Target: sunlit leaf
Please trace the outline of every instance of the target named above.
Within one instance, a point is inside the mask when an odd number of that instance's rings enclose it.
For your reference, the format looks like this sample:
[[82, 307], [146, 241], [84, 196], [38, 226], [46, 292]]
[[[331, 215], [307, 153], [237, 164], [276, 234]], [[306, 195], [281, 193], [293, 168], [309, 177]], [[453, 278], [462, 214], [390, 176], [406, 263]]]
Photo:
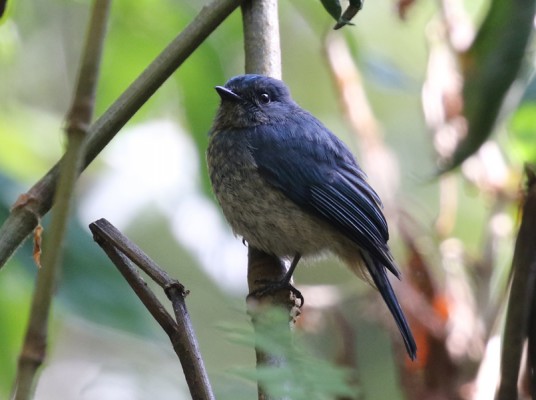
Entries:
[[530, 162], [536, 162], [536, 102], [529, 102], [524, 104], [517, 110], [512, 119], [509, 126], [512, 133], [510, 143], [514, 157], [518, 159], [519, 163]]
[[336, 20], [338, 21], [340, 17], [342, 12], [342, 8], [340, 3], [339, 0], [321, 0], [322, 4], [327, 12]]

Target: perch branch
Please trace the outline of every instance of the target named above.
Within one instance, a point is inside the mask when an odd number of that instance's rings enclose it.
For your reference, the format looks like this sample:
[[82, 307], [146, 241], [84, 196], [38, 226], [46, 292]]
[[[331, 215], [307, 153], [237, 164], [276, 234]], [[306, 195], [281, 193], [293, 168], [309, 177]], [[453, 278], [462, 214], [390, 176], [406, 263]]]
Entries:
[[[281, 60], [278, 17], [278, 0], [245, 0], [242, 6], [245, 55], [245, 67], [246, 73], [256, 73], [281, 78]], [[263, 335], [269, 329], [274, 329], [274, 323], [281, 332], [287, 332], [283, 340], [291, 341], [291, 328], [299, 312], [294, 295], [284, 290], [277, 293], [254, 297], [254, 301], [248, 301], [248, 310], [251, 316], [253, 327], [257, 336]], [[262, 287], [262, 281], [278, 281], [284, 277], [286, 270], [284, 262], [253, 247], [249, 247], [248, 256], [248, 283], [250, 294]], [[284, 356], [269, 353], [256, 346], [257, 367], [278, 367], [285, 364], [286, 360]], [[289, 319], [273, 319], [273, 313], [269, 312], [274, 308], [280, 308], [289, 312]], [[258, 386], [258, 400], [267, 400], [274, 399], [259, 381]]]

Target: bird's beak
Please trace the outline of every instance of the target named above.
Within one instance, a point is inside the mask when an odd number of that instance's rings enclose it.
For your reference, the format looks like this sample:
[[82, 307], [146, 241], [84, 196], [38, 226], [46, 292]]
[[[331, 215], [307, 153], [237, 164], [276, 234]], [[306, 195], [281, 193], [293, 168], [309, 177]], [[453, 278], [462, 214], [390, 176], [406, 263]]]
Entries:
[[238, 95], [229, 89], [225, 87], [221, 86], [216, 86], [215, 88], [219, 95], [222, 100], [227, 100], [235, 102], [242, 100], [242, 98]]

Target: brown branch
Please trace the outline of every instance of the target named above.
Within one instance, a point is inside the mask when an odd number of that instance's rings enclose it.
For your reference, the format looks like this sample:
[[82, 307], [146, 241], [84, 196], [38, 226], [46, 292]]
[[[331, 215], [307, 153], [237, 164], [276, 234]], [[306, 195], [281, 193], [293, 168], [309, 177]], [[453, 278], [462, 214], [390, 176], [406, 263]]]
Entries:
[[170, 338], [175, 349], [177, 325], [176, 323], [146, 284], [139, 274], [136, 268], [125, 254], [118, 250], [114, 245], [108, 241], [107, 235], [103, 235], [98, 223], [103, 220], [99, 220], [89, 226], [95, 241], [105, 252], [120, 272], [147, 309]]
[[19, 360], [16, 379], [12, 397], [17, 400], [23, 400], [31, 398], [37, 371], [45, 358], [49, 315], [56, 282], [61, 266], [60, 256], [76, 181], [80, 168], [87, 131], [93, 112], [96, 84], [98, 79], [101, 55], [106, 32], [110, 4], [110, 0], [95, 0], [86, 38], [86, 42], [75, 94], [71, 110], [68, 115], [66, 133], [68, 140], [67, 149], [61, 167], [58, 188], [54, 200], [56, 207], [53, 212], [50, 227], [50, 235], [45, 242], [43, 253], [43, 267], [39, 271], [30, 311], [30, 318]]
[[[239, 6], [242, 0], [216, 0], [203, 8], [196, 17], [162, 52], [108, 109], [97, 121], [90, 126], [88, 132], [89, 136], [82, 168], [85, 169], [114, 137], [116, 134], [169, 77], [217, 27], [233, 10]], [[0, 269], [6, 263], [9, 258], [36, 226], [40, 218], [50, 210], [59, 176], [60, 161], [24, 195], [24, 201], [17, 201], [11, 213], [0, 229]]]
[[[530, 393], [530, 395], [534, 400], [536, 397], [536, 306], [533, 301], [531, 305], [531, 309], [529, 318], [528, 337], [527, 360], [526, 365], [527, 363], [526, 372], [526, 380], [525, 378], [527, 388], [526, 392]], [[533, 293], [536, 289], [533, 285]]]
[[[294, 295], [288, 291], [282, 290], [275, 293], [265, 294], [254, 298], [248, 297], [248, 311], [251, 317], [256, 336], [262, 336], [274, 330], [274, 324], [278, 325], [279, 339], [288, 343], [283, 348], [291, 348], [291, 330], [299, 313]], [[248, 253], [248, 284], [250, 293], [263, 287], [264, 282], [273, 282], [281, 280], [285, 276], [286, 268], [283, 261], [250, 246]], [[256, 346], [256, 357], [257, 367], [279, 367], [286, 364], [286, 354], [272, 354]], [[288, 310], [289, 319], [275, 318], [273, 311], [275, 307], [284, 310]], [[259, 399], [268, 400], [272, 398], [259, 383], [258, 392]]]
[[524, 342], [527, 338], [530, 311], [534, 306], [534, 290], [536, 279], [536, 247], [533, 240], [536, 236], [536, 171], [534, 166], [526, 166], [527, 184], [525, 203], [523, 207], [521, 224], [516, 242], [512, 264], [512, 281], [504, 331], [501, 359], [501, 380], [497, 396], [497, 400], [505, 400], [518, 398], [517, 385]]
[[173, 279], [142, 251], [142, 250], [126, 237], [119, 232], [112, 224], [105, 219], [100, 219], [90, 225], [90, 228], [95, 225], [95, 229], [98, 229], [99, 237], [112, 245], [124, 254], [133, 262], [137, 265], [153, 280], [161, 287], [165, 290], [172, 286], [181, 286], [178, 281]]
[[[116, 266], [145, 306], [169, 337], [173, 347], [180, 361], [192, 398], [196, 400], [209, 400], [214, 398], [209, 380], [204, 366], [194, 330], [185, 305], [185, 297], [188, 293], [180, 282], [172, 278], [164, 271], [137, 246], [127, 238], [105, 219], [101, 219], [89, 225], [95, 240]], [[132, 261], [137, 265], [162, 287], [172, 302], [177, 322], [172, 318], [143, 280], [131, 262]]]

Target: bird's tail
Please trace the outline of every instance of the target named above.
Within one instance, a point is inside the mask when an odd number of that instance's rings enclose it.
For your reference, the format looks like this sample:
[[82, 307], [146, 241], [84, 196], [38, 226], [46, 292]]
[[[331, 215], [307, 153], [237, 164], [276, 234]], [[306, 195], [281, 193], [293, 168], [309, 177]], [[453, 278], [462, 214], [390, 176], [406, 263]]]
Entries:
[[389, 310], [393, 316], [402, 336], [408, 354], [411, 359], [415, 361], [417, 348], [413, 335], [391, 285], [386, 272], [386, 267], [380, 263], [372, 259], [368, 253], [362, 251], [362, 257], [365, 264], [374, 284], [380, 293], [386, 304]]

